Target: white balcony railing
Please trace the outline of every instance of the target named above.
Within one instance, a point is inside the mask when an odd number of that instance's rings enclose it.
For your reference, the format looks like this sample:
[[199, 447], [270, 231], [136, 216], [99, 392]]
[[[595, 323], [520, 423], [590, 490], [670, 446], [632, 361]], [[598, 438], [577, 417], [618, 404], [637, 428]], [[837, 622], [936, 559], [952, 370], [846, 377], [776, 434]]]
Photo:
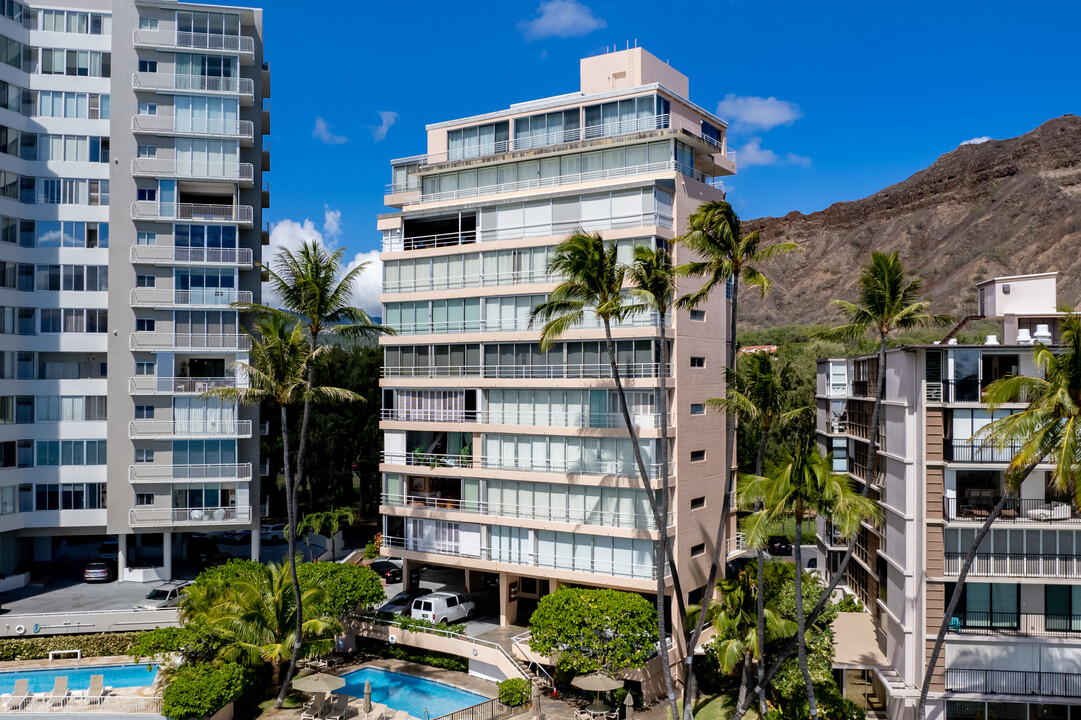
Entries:
[[[543, 412], [509, 411], [473, 411], [449, 409], [401, 409], [381, 408], [381, 420], [407, 422], [473, 423], [501, 425], [586, 428], [626, 428], [623, 413], [604, 413], [584, 411], [563, 411], [554, 409]], [[638, 429], [659, 429], [659, 413], [631, 412], [631, 422]], [[674, 426], [674, 414], [669, 413], [669, 427]]]
[[173, 135], [211, 136], [242, 140], [252, 140], [254, 136], [254, 123], [245, 119], [228, 121], [221, 119], [177, 117], [172, 115], [135, 115], [132, 119], [132, 130], [136, 133], [147, 133]]
[[129, 439], [167, 439], [177, 437], [213, 437], [250, 438], [252, 434], [252, 424], [250, 420], [209, 420], [187, 421], [159, 420], [134, 420], [129, 423]]
[[133, 245], [130, 249], [130, 262], [137, 264], [148, 264], [169, 266], [176, 265], [190, 266], [195, 265], [231, 266], [250, 268], [253, 264], [253, 251], [248, 248], [215, 248], [142, 245]]
[[131, 206], [131, 219], [138, 220], [168, 222], [191, 220], [230, 223], [235, 223], [249, 227], [252, 226], [254, 213], [252, 206], [242, 205], [223, 205], [180, 203], [161, 203], [154, 201], [134, 201]]
[[165, 395], [198, 394], [220, 388], [234, 388], [238, 385], [235, 377], [174, 377], [136, 376], [129, 378], [129, 392], [133, 395]]
[[246, 55], [254, 55], [254, 39], [249, 36], [177, 31], [173, 32], [158, 30], [135, 29], [133, 33], [133, 44], [137, 47], [147, 47], [167, 49], [188, 49], [206, 51], [216, 51]]
[[129, 349], [150, 351], [159, 350], [215, 350], [229, 352], [244, 352], [251, 349], [251, 337], [243, 334], [207, 333], [136, 332], [129, 335]]
[[[986, 553], [977, 553], [969, 573], [969, 577], [1043, 578], [1081, 579], [1081, 555], [1071, 554]], [[966, 553], [954, 552], [945, 552], [944, 574], [949, 577], [958, 575]]]
[[[631, 459], [599, 460], [566, 460], [547, 457], [527, 458], [505, 457], [487, 457], [476, 459], [471, 455], [383, 451], [382, 460], [385, 464], [435, 468], [473, 468], [566, 474], [607, 475], [626, 477], [639, 477], [639, 470], [636, 461]], [[662, 463], [644, 462], [647, 474], [651, 478], [660, 478]], [[669, 473], [675, 465], [669, 461]]]
[[201, 162], [179, 163], [174, 159], [156, 158], [132, 158], [131, 169], [133, 176], [207, 180], [216, 181], [236, 182], [250, 187], [253, 183], [254, 169], [252, 163], [233, 162], [217, 163]]
[[[473, 332], [520, 332], [533, 330], [540, 332], [541, 324], [531, 326], [529, 316], [510, 318], [486, 319], [455, 321], [436, 321], [409, 323], [386, 322], [387, 326], [392, 328], [400, 335], [427, 334], [440, 334], [444, 333], [457, 334]], [[612, 329], [632, 327], [655, 327], [657, 323], [657, 314], [652, 311], [631, 316], [611, 325]], [[598, 318], [589, 318], [574, 326], [574, 329], [603, 329], [603, 324]], [[672, 315], [666, 315], [666, 327], [671, 327]]]
[[169, 465], [162, 465], [150, 463], [140, 463], [129, 466], [129, 481], [134, 484], [147, 483], [156, 483], [176, 481], [184, 482], [214, 480], [231, 480], [247, 482], [252, 478], [252, 463]]
[[[591, 363], [587, 364], [530, 365], [514, 364], [490, 366], [476, 365], [431, 365], [400, 367], [386, 366], [381, 367], [381, 376], [389, 378], [435, 378], [480, 377], [498, 379], [607, 379], [612, 377], [610, 363]], [[656, 378], [659, 372], [659, 363], [618, 363], [617, 368], [621, 378]], [[669, 378], [672, 373], [669, 366]]]
[[[636, 512], [622, 512], [580, 508], [555, 508], [547, 504], [535, 505], [522, 505], [507, 503], [472, 501], [450, 498], [383, 493], [381, 499], [383, 505], [397, 507], [440, 510], [553, 522], [646, 530], [656, 530], [656, 524], [652, 514], [648, 511]], [[668, 526], [674, 528], [674, 513], [670, 512]]]
[[251, 100], [254, 92], [254, 83], [251, 78], [239, 77], [222, 77], [199, 75], [180, 75], [167, 73], [135, 72], [132, 79], [132, 86], [135, 91], [143, 90], [222, 95], [238, 95], [247, 100]]
[[252, 291], [240, 291], [228, 288], [205, 288], [189, 290], [176, 290], [149, 288], [135, 288], [130, 291], [130, 307], [152, 307], [156, 308], [179, 307], [204, 307], [227, 308], [234, 303], [252, 303], [253, 295]]
[[138, 507], [129, 509], [129, 523], [132, 527], [145, 526], [198, 525], [235, 524], [250, 524], [252, 515], [250, 506], [238, 507], [176, 508]]

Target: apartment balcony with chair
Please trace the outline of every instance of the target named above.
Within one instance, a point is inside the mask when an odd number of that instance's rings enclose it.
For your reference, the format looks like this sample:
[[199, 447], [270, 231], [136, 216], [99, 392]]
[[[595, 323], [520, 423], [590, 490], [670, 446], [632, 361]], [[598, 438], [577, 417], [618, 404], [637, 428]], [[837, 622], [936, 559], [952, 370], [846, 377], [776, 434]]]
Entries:
[[242, 105], [250, 107], [254, 104], [254, 83], [251, 78], [241, 77], [227, 77], [196, 75], [183, 75], [166, 73], [134, 72], [132, 78], [132, 88], [137, 92], [150, 92], [174, 94], [218, 95], [239, 97]]
[[130, 249], [130, 261], [134, 264], [162, 266], [223, 266], [249, 269], [253, 267], [253, 251], [249, 248], [230, 248], [184, 247], [149, 245], [132, 245]]
[[176, 137], [194, 137], [237, 140], [242, 147], [252, 147], [254, 143], [254, 125], [252, 121], [244, 120], [230, 120], [211, 118], [178, 117], [171, 115], [134, 115], [132, 119], [132, 133]]
[[238, 56], [243, 65], [250, 65], [254, 63], [254, 39], [250, 36], [197, 32], [135, 29], [133, 33], [133, 44], [135, 48], [165, 51], [187, 51], [192, 50], [204, 53], [220, 53]]
[[134, 332], [129, 337], [129, 349], [137, 351], [190, 351], [213, 350], [228, 352], [245, 352], [251, 349], [251, 337], [245, 334], [233, 333], [180, 333], [158, 332]]
[[132, 527], [167, 526], [188, 526], [192, 527], [235, 524], [240, 525], [250, 524], [252, 520], [251, 506], [239, 507], [175, 508], [139, 507], [129, 509], [129, 523]]
[[[1073, 524], [1081, 523], [1081, 515], [1070, 501], [1039, 498], [1022, 498], [1014, 497], [1007, 500], [996, 522], [1014, 524], [1054, 523]], [[1001, 492], [989, 490], [984, 492], [972, 491], [962, 498], [952, 497], [943, 498], [945, 519], [961, 523], [969, 522], [980, 524], [985, 521], [1002, 497]]]
[[137, 220], [169, 223], [188, 220], [236, 224], [245, 228], [252, 228], [254, 215], [252, 206], [185, 203], [160, 203], [156, 201], [136, 201], [131, 204], [131, 220]]
[[200, 394], [215, 389], [237, 387], [237, 377], [164, 377], [145, 375], [129, 378], [129, 391], [132, 396], [149, 395], [171, 395]]
[[246, 482], [252, 479], [252, 463], [200, 464], [169, 465], [149, 463], [139, 463], [129, 466], [129, 482], [136, 484], [202, 482], [206, 481], [225, 480]]
[[131, 164], [132, 175], [136, 177], [188, 179], [210, 182], [224, 182], [232, 184], [238, 184], [242, 187], [248, 188], [253, 187], [254, 167], [251, 163], [233, 162], [214, 163], [204, 162], [179, 162], [175, 159], [153, 158], [133, 158]]
[[210, 438], [250, 438], [252, 434], [252, 422], [248, 420], [204, 420], [190, 421], [156, 420], [144, 419], [146, 420], [134, 420], [129, 423], [129, 439]]
[[187, 290], [175, 290], [152, 288], [135, 288], [130, 291], [130, 303], [132, 308], [164, 308], [183, 307], [216, 308], [228, 309], [235, 303], [252, 303], [254, 294], [250, 291], [240, 291], [230, 288], [202, 288]]
[[945, 668], [945, 689], [952, 692], [982, 694], [1033, 695], [1077, 698], [1081, 697], [1081, 674], [1037, 671], [952, 668]]

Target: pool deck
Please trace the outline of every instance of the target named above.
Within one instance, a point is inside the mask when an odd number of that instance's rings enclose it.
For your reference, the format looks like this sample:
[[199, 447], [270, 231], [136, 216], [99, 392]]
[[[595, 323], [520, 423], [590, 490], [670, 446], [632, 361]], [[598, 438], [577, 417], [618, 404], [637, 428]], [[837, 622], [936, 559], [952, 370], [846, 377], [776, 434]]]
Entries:
[[[24, 670], [61, 670], [65, 668], [84, 669], [96, 667], [135, 664], [131, 656], [112, 656], [79, 658], [65, 658], [52, 660], [44, 659], [38, 659], [0, 662], [0, 673]], [[130, 697], [156, 697], [162, 693], [160, 672], [153, 685], [141, 687], [116, 688], [113, 693]]]

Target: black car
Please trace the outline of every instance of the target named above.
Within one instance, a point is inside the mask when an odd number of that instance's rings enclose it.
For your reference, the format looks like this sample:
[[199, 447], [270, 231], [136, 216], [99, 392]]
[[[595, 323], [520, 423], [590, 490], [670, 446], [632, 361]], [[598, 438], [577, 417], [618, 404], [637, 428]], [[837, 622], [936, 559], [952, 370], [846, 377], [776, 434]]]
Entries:
[[402, 581], [402, 569], [389, 561], [381, 560], [372, 563], [369, 567], [377, 573], [386, 583], [396, 583]]
[[793, 546], [791, 541], [785, 536], [770, 536], [767, 543], [767, 550], [771, 555], [778, 556], [791, 556], [793, 551]]
[[377, 611], [378, 615], [387, 619], [393, 619], [397, 615], [409, 615], [411, 611], [413, 600], [423, 595], [430, 593], [430, 590], [415, 587], [398, 593], [392, 597], [382, 606]]

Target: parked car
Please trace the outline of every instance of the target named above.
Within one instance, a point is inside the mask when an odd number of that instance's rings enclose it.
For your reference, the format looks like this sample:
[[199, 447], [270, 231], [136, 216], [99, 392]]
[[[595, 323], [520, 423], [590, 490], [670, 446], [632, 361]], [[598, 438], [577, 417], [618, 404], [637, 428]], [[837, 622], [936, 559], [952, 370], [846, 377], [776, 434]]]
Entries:
[[771, 555], [778, 556], [791, 556], [793, 551], [793, 547], [792, 543], [786, 536], [770, 536], [767, 542], [767, 550]]
[[176, 581], [163, 584], [149, 591], [145, 599], [141, 602], [133, 606], [133, 609], [158, 609], [162, 608], [175, 607], [179, 602], [182, 591], [192, 583], [181, 581]]
[[279, 544], [285, 541], [286, 529], [285, 524], [270, 524], [261, 526], [260, 536], [262, 542], [270, 544]]
[[231, 544], [242, 544], [246, 543], [250, 540], [251, 534], [251, 530], [233, 530], [222, 533], [222, 541]]
[[387, 619], [392, 619], [398, 615], [408, 615], [411, 613], [413, 602], [418, 597], [428, 594], [428, 590], [416, 587], [398, 593], [391, 598], [382, 606], [377, 611], [378, 615]]
[[84, 571], [84, 581], [89, 582], [111, 582], [117, 578], [117, 565], [115, 561], [103, 558], [99, 558], [89, 562]]
[[402, 581], [402, 568], [388, 561], [382, 560], [377, 560], [368, 566], [374, 571], [387, 583], [396, 583]]
[[439, 623], [452, 623], [464, 620], [471, 620], [475, 615], [475, 604], [459, 593], [437, 592], [417, 598], [413, 602], [411, 614], [412, 619], [421, 619]]

